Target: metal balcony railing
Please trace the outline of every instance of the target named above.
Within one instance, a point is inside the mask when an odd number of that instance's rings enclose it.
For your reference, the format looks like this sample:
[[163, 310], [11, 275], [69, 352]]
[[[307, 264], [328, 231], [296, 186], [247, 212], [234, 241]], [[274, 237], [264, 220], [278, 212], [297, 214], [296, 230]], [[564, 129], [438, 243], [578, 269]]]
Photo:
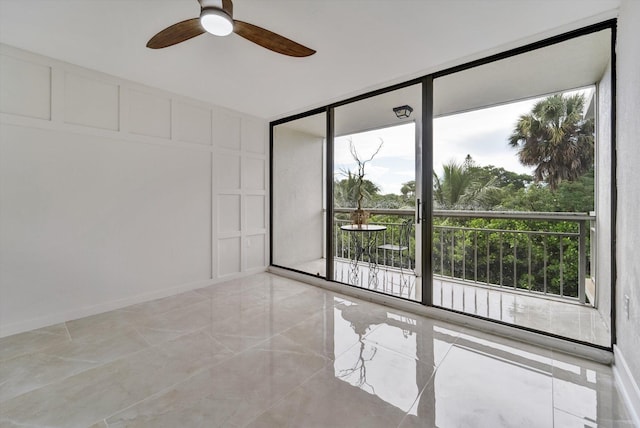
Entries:
[[[594, 236], [587, 236], [595, 216], [581, 213], [561, 213], [434, 210], [431, 253], [433, 275], [441, 279], [573, 300], [585, 303], [585, 280], [590, 270], [590, 257], [591, 247], [587, 242]], [[413, 210], [372, 210], [370, 223], [384, 225], [388, 229], [378, 233], [372, 242], [371, 250], [362, 261], [376, 263], [380, 270], [414, 269], [416, 265], [415, 239], [411, 239], [408, 250], [400, 254], [380, 249], [385, 244], [397, 244], [403, 220], [415, 215]], [[349, 235], [340, 229], [341, 225], [349, 223], [348, 217], [349, 209], [335, 209], [336, 217], [334, 223], [334, 253], [337, 258], [351, 259], [354, 250]]]
[[[376, 232], [371, 241], [371, 261], [368, 254], [364, 254], [363, 262], [375, 262], [382, 269], [386, 268], [401, 269], [415, 269], [415, 239], [411, 239], [407, 250], [402, 252], [379, 248], [388, 244], [399, 245], [400, 243], [403, 220], [410, 218], [415, 215], [413, 210], [372, 209], [367, 211], [373, 216], [369, 224], [383, 225], [387, 228], [382, 232]], [[340, 258], [351, 259], [354, 252], [352, 235], [340, 229], [341, 226], [351, 223], [348, 214], [353, 210], [347, 209], [334, 209], [335, 214], [343, 214], [343, 218], [335, 217], [334, 222], [334, 234], [335, 256]], [[385, 221], [380, 219], [381, 215], [387, 219], [391, 218], [395, 221]]]

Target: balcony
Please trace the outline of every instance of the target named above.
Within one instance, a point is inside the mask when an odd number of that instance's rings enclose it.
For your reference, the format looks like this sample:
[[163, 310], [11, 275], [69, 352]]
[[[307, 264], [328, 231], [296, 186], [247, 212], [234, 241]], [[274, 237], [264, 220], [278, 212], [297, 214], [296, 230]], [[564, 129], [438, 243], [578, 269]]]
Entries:
[[[595, 284], [591, 277], [591, 243], [595, 239], [592, 215], [576, 213], [449, 211], [435, 210], [432, 233], [433, 303], [437, 306], [595, 343], [605, 343], [609, 336], [608, 327], [596, 308]], [[385, 226], [385, 231], [371, 232], [366, 243], [367, 251], [354, 263], [357, 242], [352, 233], [341, 230], [340, 226], [350, 223], [347, 209], [336, 209], [333, 234], [334, 242], [334, 280], [411, 300], [421, 300], [421, 276], [416, 268], [416, 238], [416, 234], [407, 242], [400, 242], [401, 230], [405, 220], [414, 217], [414, 210], [372, 210], [370, 223]], [[390, 251], [388, 244], [407, 248], [403, 251]]]

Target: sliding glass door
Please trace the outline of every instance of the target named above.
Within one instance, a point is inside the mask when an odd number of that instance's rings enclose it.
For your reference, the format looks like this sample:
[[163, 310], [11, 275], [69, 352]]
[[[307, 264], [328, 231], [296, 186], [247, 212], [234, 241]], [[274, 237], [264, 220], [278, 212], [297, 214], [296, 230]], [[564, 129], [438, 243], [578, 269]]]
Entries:
[[421, 84], [415, 84], [336, 107], [333, 112], [332, 166], [332, 222], [330, 230], [332, 234], [333, 280], [345, 284], [407, 299], [420, 300], [422, 291], [420, 222], [417, 213], [421, 190], [420, 182], [421, 172], [420, 166], [422, 115]]

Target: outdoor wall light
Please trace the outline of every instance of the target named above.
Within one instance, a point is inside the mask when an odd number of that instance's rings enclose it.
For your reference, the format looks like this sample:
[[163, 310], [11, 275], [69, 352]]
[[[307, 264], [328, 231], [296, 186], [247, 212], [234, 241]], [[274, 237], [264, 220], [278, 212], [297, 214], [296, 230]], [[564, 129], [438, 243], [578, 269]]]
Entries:
[[394, 107], [393, 110], [396, 115], [397, 119], [409, 118], [413, 109], [413, 108], [408, 105], [404, 105], [402, 106]]

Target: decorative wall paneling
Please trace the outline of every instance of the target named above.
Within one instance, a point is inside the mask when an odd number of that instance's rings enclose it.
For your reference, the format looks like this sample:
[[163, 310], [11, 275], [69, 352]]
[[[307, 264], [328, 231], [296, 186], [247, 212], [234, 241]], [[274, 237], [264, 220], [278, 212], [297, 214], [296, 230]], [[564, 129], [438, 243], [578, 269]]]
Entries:
[[267, 125], [263, 120], [0, 44], [0, 276], [0, 337], [208, 285], [222, 280], [264, 270], [267, 262]]

